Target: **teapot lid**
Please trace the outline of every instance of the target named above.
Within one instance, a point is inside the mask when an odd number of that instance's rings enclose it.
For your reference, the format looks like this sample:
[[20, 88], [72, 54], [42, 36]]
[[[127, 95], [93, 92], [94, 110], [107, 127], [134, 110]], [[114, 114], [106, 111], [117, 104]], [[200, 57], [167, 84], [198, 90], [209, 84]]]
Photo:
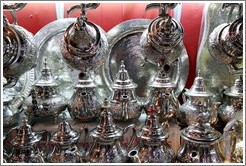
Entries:
[[122, 136], [123, 132], [119, 127], [115, 126], [115, 125], [113, 122], [112, 114], [110, 110], [111, 107], [107, 98], [105, 98], [103, 104], [102, 102], [101, 109], [102, 111], [99, 118], [99, 122], [96, 128], [93, 129], [90, 134], [92, 137], [97, 138], [101, 140], [106, 142], [111, 141], [115, 139], [117, 139]]
[[115, 89], [133, 89], [137, 87], [137, 84], [132, 81], [132, 79], [130, 79], [128, 72], [125, 68], [124, 61], [121, 61], [121, 65], [116, 77], [116, 79], [112, 85], [112, 88]]
[[159, 123], [159, 117], [155, 114], [157, 114], [157, 110], [155, 109], [154, 108], [152, 104], [148, 110], [148, 114], [144, 125], [138, 134], [139, 137], [144, 140], [149, 141], [161, 141], [167, 139], [169, 135], [166, 131], [165, 132], [163, 128]]
[[208, 125], [205, 127], [200, 127], [193, 125], [191, 125], [186, 128], [182, 130], [181, 131], [181, 136], [184, 136], [189, 139], [195, 141], [208, 142], [213, 142], [220, 139], [222, 135], [219, 131], [215, 130], [212, 126]]
[[72, 129], [71, 125], [66, 121], [66, 116], [64, 112], [63, 115], [63, 120], [58, 126], [58, 128], [56, 132], [53, 136], [51, 140], [53, 143], [63, 145], [69, 145], [76, 142], [78, 139], [80, 135], [79, 133]]
[[89, 9], [94, 9], [98, 7], [100, 5], [97, 3], [87, 3], [89, 4], [81, 3], [83, 4], [73, 6], [68, 12], [68, 15], [75, 10], [80, 9], [81, 9], [81, 12], [80, 17], [78, 17], [76, 22], [70, 25], [66, 30], [64, 34], [64, 40], [66, 44], [68, 51], [77, 56], [88, 59], [89, 58], [98, 52], [98, 48], [100, 47], [100, 43], [101, 35], [99, 30], [97, 26], [87, 20], [86, 11]]
[[79, 81], [77, 85], [76, 84], [76, 88], [95, 88], [96, 86], [88, 74], [87, 70], [86, 72], [81, 72], [79, 75]]
[[228, 96], [235, 97], [243, 97], [243, 82], [242, 75], [240, 75], [239, 78], [236, 79], [233, 86], [232, 87], [227, 89], [224, 93]]
[[42, 139], [42, 135], [40, 134], [38, 134], [32, 131], [31, 127], [27, 122], [27, 120], [25, 116], [24, 116], [22, 120], [22, 122], [19, 128], [18, 129], [17, 135], [11, 140], [11, 144], [14, 146], [18, 147], [22, 147], [31, 146], [38, 142]]
[[154, 8], [159, 8], [159, 17], [158, 17], [151, 22], [148, 28], [148, 36], [147, 36], [149, 41], [154, 48], [160, 52], [163, 52], [167, 50], [167, 49], [172, 50], [172, 48], [176, 46], [182, 41], [183, 37], [183, 28], [181, 24], [170, 16], [167, 12], [168, 9], [172, 9], [176, 7], [177, 3], [152, 3], [146, 6], [146, 10], [148, 10]]
[[184, 93], [188, 96], [206, 97], [210, 97], [214, 95], [213, 94], [207, 90], [205, 83], [204, 78], [200, 76], [200, 71], [198, 71], [198, 75], [195, 79], [191, 88], [186, 92]]
[[168, 72], [166, 71], [165, 70], [163, 66], [161, 67], [160, 67], [155, 77], [153, 82], [150, 85], [150, 87], [157, 88], [175, 88], [176, 85], [175, 84], [171, 82], [171, 79]]
[[42, 70], [41, 71], [41, 75], [34, 85], [36, 86], [47, 87], [57, 86], [59, 85], [57, 81], [54, 78], [51, 72], [51, 70], [47, 65], [47, 60], [45, 57], [44, 61], [44, 65]]

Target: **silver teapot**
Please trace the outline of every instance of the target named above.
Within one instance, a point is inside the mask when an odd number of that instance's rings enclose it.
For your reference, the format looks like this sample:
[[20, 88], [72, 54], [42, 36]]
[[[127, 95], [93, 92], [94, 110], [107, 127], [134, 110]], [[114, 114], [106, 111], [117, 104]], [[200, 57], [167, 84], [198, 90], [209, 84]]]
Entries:
[[177, 121], [176, 120], [176, 116], [180, 105], [178, 100], [174, 94], [174, 90], [176, 86], [175, 84], [171, 82], [171, 79], [168, 72], [166, 72], [163, 66], [159, 66], [158, 72], [157, 73], [153, 81], [151, 82], [150, 87], [151, 88], [149, 96], [145, 104], [145, 110], [149, 110], [148, 109], [152, 104], [157, 111], [157, 114], [161, 122], [173, 120]]
[[96, 86], [92, 80], [90, 78], [87, 72], [81, 72], [79, 75], [79, 81], [77, 85], [75, 87], [75, 91], [68, 106], [68, 110], [72, 118], [77, 121], [92, 121], [96, 119], [99, 116], [100, 106], [96, 92]]
[[137, 138], [138, 136], [139, 141], [138, 145], [132, 150], [128, 153], [131, 162], [150, 163], [168, 163], [175, 162], [175, 154], [173, 150], [167, 142], [167, 138], [169, 137], [168, 131], [168, 124], [167, 122], [162, 124], [161, 126], [159, 123], [159, 118], [157, 115], [157, 111], [154, 107], [153, 104], [148, 110], [148, 114], [145, 123], [137, 133]]
[[67, 99], [58, 92], [58, 88], [59, 84], [58, 83], [54, 78], [51, 72], [51, 70], [47, 65], [47, 61], [45, 58], [44, 65], [44, 66], [41, 72], [41, 76], [37, 79], [31, 92], [31, 96], [27, 98], [23, 105], [24, 111], [25, 109], [25, 113], [30, 121], [32, 117], [36, 117], [40, 118], [45, 117], [53, 117], [55, 118], [55, 122], [56, 124], [59, 114], [67, 108]]
[[233, 22], [231, 23], [224, 23], [215, 28], [209, 37], [208, 48], [210, 55], [220, 62], [221, 64], [221, 62], [227, 65], [230, 73], [241, 73], [243, 69], [243, 17], [242, 13], [243, 9], [243, 4], [237, 3], [224, 3], [222, 6], [222, 11], [223, 9], [231, 7], [231, 13], [227, 14], [229, 15], [232, 13], [234, 8], [238, 6], [238, 12], [237, 16]]
[[13, 147], [12, 148], [12, 151], [10, 155], [7, 155], [6, 160], [6, 162], [11, 163], [43, 163], [45, 162], [44, 158], [44, 154], [40, 147], [41, 145], [41, 140], [45, 138], [45, 144], [42, 146], [47, 147], [49, 138], [48, 136], [49, 136], [46, 131], [33, 132], [31, 127], [27, 122], [27, 120], [24, 116], [22, 122], [19, 127], [12, 128], [7, 135], [4, 141], [4, 145], [9, 148]]
[[64, 38], [61, 44], [61, 51], [64, 59], [67, 64], [71, 67], [84, 72], [88, 69], [94, 68], [95, 69], [99, 68], [103, 63], [106, 57], [108, 44], [107, 41], [106, 34], [100, 27], [93, 23], [88, 21], [86, 13], [88, 9], [95, 9], [101, 4], [97, 3], [81, 3], [83, 4], [72, 6], [67, 12], [68, 16], [74, 11], [80, 9], [81, 11], [80, 17], [77, 18], [77, 21], [69, 26], [64, 33]]
[[110, 99], [110, 104], [112, 109], [113, 117], [115, 120], [124, 121], [138, 120], [141, 114], [141, 105], [137, 99], [135, 92], [135, 88], [138, 86], [129, 78], [129, 74], [125, 68], [124, 61], [121, 61], [121, 65], [119, 70], [117, 74], [117, 77], [114, 82], [111, 86], [113, 90], [112, 95]]
[[3, 76], [5, 77], [6, 81], [6, 82], [3, 86], [5, 88], [14, 86], [18, 80], [23, 74], [31, 69], [35, 66], [37, 58], [36, 49], [37, 49], [33, 40], [33, 35], [25, 29], [17, 24], [17, 22], [16, 11], [21, 10], [24, 6], [25, 8], [26, 3], [19, 3], [9, 4], [5, 3], [3, 6], [3, 10], [6, 11], [10, 11], [10, 12], [13, 17], [14, 21], [13, 25], [9, 23], [6, 16], [4, 14], [3, 17]]
[[224, 162], [224, 158], [220, 151], [219, 146], [219, 142], [222, 138], [222, 134], [213, 128], [210, 123], [210, 116], [212, 116], [210, 111], [206, 106], [202, 105], [198, 106], [200, 107], [195, 107], [196, 109], [196, 118], [192, 118], [193, 122], [189, 124], [189, 126], [181, 130], [180, 133], [182, 139], [180, 148], [178, 150], [177, 154], [177, 158], [178, 162], [185, 163], [222, 163]]
[[[52, 152], [48, 154], [47, 161], [53, 163], [80, 163], [84, 162], [84, 158], [85, 151], [79, 149], [77, 145], [79, 139], [81, 135], [82, 134], [72, 129], [71, 125], [67, 122], [65, 118], [66, 118], [64, 114], [63, 116], [64, 116], [63, 122], [60, 123], [56, 132], [52, 137], [50, 141], [53, 146], [54, 144]], [[87, 135], [87, 128], [82, 128], [81, 132], [85, 131]]]
[[168, 14], [167, 11], [168, 9], [172, 9], [176, 7], [178, 3], [151, 3], [146, 6], [146, 10], [149, 10], [154, 8], [158, 8], [159, 10], [159, 17], [155, 18], [150, 24], [148, 27], [148, 29], [144, 31], [140, 39], [140, 44], [144, 51], [144, 55], [146, 55], [147, 60], [148, 60], [154, 63], [158, 63], [161, 61], [167, 62], [170, 64], [179, 57], [183, 48], [184, 47], [182, 43], [183, 37], [183, 29], [182, 25]]
[[[129, 161], [129, 159], [127, 155], [128, 153], [128, 149], [132, 144], [135, 137], [134, 138], [135, 125], [130, 125], [123, 129], [120, 128], [113, 123], [112, 114], [110, 110], [110, 108], [111, 108], [107, 99], [106, 98], [101, 106], [102, 113], [101, 111], [99, 122], [96, 128], [92, 129], [89, 135], [93, 138], [93, 142], [89, 149], [87, 150], [86, 154], [86, 158], [87, 162], [96, 163], [124, 163]], [[123, 143], [124, 137], [126, 133], [128, 133], [129, 129], [132, 129], [133, 131], [129, 142], [127, 142], [128, 147], [125, 148], [122, 143]]]
[[[202, 107], [210, 112], [209, 121], [210, 125], [214, 125], [216, 124], [218, 120], [217, 115], [218, 108], [220, 104], [220, 102], [214, 101], [212, 100], [213, 94], [207, 90], [205, 83], [204, 78], [200, 76], [200, 72], [198, 72], [198, 76], [195, 79], [193, 84], [191, 88], [184, 93], [183, 94], [183, 98], [184, 102], [180, 107], [178, 113], [178, 121], [180, 122], [180, 126], [185, 126], [190, 125], [195, 123], [200, 113], [199, 111], [201, 106]], [[188, 99], [185, 98], [188, 97]]]
[[237, 112], [242, 111], [243, 111], [243, 81], [242, 76], [239, 76], [239, 78], [235, 80], [234, 85], [224, 91], [224, 99], [223, 104], [219, 107], [218, 111], [218, 115], [219, 121], [223, 123], [224, 125], [234, 118]]

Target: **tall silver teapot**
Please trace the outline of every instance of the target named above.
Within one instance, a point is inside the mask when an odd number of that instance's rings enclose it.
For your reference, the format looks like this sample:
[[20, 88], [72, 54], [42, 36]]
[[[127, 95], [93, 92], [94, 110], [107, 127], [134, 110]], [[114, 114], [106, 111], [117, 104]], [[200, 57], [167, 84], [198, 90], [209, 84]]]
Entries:
[[47, 138], [45, 138], [46, 143], [45, 143], [44, 147], [47, 147], [48, 142], [49, 138], [48, 135], [45, 135], [45, 131], [33, 132], [31, 126], [27, 123], [27, 119], [24, 117], [20, 126], [15, 128], [11, 129], [6, 137], [6, 140], [4, 140], [4, 145], [9, 146], [9, 143], [13, 148], [11, 154], [6, 158], [6, 162], [11, 163], [44, 163], [45, 161], [44, 153], [41, 150], [40, 145], [42, 144], [39, 144], [44, 137], [47, 136]]
[[[196, 77], [192, 86], [192, 87], [183, 94], [183, 98], [184, 102], [180, 107], [178, 113], [178, 119], [180, 123], [181, 126], [184, 126], [194, 124], [195, 121], [196, 123], [196, 120], [200, 113], [199, 111], [201, 107], [203, 107], [210, 112], [209, 121], [210, 124], [214, 125], [216, 124], [218, 120], [217, 115], [218, 108], [220, 104], [220, 102], [214, 101], [212, 100], [213, 94], [207, 90], [205, 83], [204, 78], [200, 76], [199, 72], [198, 71], [198, 76]], [[188, 97], [188, 99], [185, 98]]]
[[168, 132], [168, 123], [163, 123], [161, 126], [159, 123], [159, 119], [157, 115], [157, 111], [152, 105], [148, 110], [148, 114], [145, 123], [137, 133], [137, 138], [138, 136], [139, 141], [138, 145], [132, 150], [128, 153], [131, 162], [150, 163], [168, 163], [175, 162], [175, 158], [176, 158], [175, 154], [173, 150], [167, 142], [167, 139], [169, 135]]
[[100, 106], [97, 95], [96, 90], [96, 86], [88, 74], [88, 72], [81, 72], [79, 75], [79, 81], [77, 85], [75, 87], [75, 91], [68, 105], [68, 110], [72, 118], [76, 121], [84, 121], [82, 122], [88, 121], [92, 121], [96, 119], [99, 116]]
[[122, 61], [121, 64], [120, 68], [117, 74], [117, 77], [114, 82], [111, 86], [113, 90], [112, 95], [110, 99], [110, 104], [112, 109], [113, 117], [116, 120], [123, 121], [138, 120], [141, 114], [141, 105], [137, 98], [135, 93], [135, 89], [137, 86], [129, 77], [128, 71], [125, 68], [124, 61]]
[[[130, 125], [123, 129], [120, 128], [113, 123], [112, 112], [111, 114], [110, 108], [111, 108], [107, 99], [106, 98], [101, 106], [101, 110], [102, 110], [99, 121], [97, 127], [91, 130], [90, 135], [93, 138], [93, 142], [89, 149], [87, 150], [86, 157], [87, 162], [96, 163], [124, 163], [129, 161], [128, 155], [128, 148], [125, 148], [122, 143], [124, 137], [127, 132], [128, 134], [129, 129], [133, 129], [133, 131], [135, 131], [134, 129], [135, 125]], [[134, 141], [134, 136], [133, 134], [129, 142], [126, 143], [130, 146], [127, 147], [130, 147], [132, 143], [133, 139]]]
[[106, 34], [100, 27], [93, 23], [87, 20], [87, 16], [86, 14], [87, 10], [91, 9], [95, 9], [101, 4], [97, 3], [84, 3], [71, 7], [67, 12], [68, 16], [74, 11], [80, 9], [82, 14], [77, 18], [76, 22], [72, 24], [68, 27], [64, 33], [64, 37], [61, 46], [61, 50], [63, 58], [68, 65], [73, 68], [85, 72], [87, 69], [92, 68], [96, 69], [100, 67], [104, 61], [106, 55], [108, 43], [107, 42]]
[[234, 118], [237, 112], [242, 111], [243, 111], [243, 81], [242, 76], [239, 76], [239, 78], [235, 80], [234, 84], [232, 87], [228, 88], [224, 91], [224, 97], [223, 104], [219, 107], [218, 111], [218, 115], [219, 121], [223, 123], [224, 125]]
[[179, 102], [174, 93], [174, 90], [176, 86], [173, 82], [172, 84], [171, 78], [169, 77], [169, 73], [166, 72], [163, 66], [160, 66], [158, 70], [156, 75], [153, 81], [150, 85], [150, 92], [147, 100], [145, 104], [146, 110], [147, 110], [152, 104], [157, 111], [157, 114], [160, 120], [160, 122], [175, 120], [176, 122], [176, 118], [179, 107]]
[[35, 66], [37, 58], [36, 52], [36, 48], [37, 49], [33, 40], [33, 35], [25, 29], [17, 24], [17, 18], [15, 12], [22, 9], [24, 6], [25, 8], [26, 3], [22, 3], [6, 4], [6, 2], [3, 6], [3, 10], [6, 11], [10, 11], [14, 19], [14, 23], [12, 24], [9, 23], [7, 18], [4, 14], [3, 17], [3, 75], [6, 80], [4, 87], [11, 87], [15, 85], [18, 80], [23, 74], [31, 69]]

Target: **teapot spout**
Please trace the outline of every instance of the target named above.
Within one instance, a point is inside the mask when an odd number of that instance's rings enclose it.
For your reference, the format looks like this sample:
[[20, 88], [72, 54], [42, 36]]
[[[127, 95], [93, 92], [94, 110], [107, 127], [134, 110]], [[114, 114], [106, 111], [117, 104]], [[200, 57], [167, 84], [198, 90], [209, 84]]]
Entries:
[[138, 151], [136, 150], [132, 150], [128, 153], [129, 163], [141, 163], [141, 162], [138, 155]]

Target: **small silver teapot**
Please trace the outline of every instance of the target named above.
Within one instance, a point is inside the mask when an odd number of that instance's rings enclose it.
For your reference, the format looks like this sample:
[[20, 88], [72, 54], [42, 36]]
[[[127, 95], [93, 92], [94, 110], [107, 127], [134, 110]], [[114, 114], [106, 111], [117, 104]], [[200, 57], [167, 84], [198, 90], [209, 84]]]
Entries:
[[151, 88], [149, 96], [145, 104], [145, 110], [149, 110], [148, 109], [152, 104], [157, 111], [157, 114], [159, 118], [160, 122], [169, 121], [173, 119], [176, 121], [176, 116], [180, 105], [178, 100], [174, 94], [174, 90], [176, 86], [175, 84], [171, 82], [171, 79], [168, 72], [166, 72], [163, 66], [159, 66], [159, 67], [158, 71], [153, 81], [152, 83], [151, 81], [150, 88]]
[[44, 157], [44, 153], [42, 152], [39, 144], [44, 137], [46, 136], [45, 141], [46, 142], [44, 146], [45, 147], [47, 147], [48, 142], [49, 138], [49, 135], [45, 133], [46, 131], [33, 132], [30, 125], [27, 122], [27, 120], [24, 116], [22, 122], [19, 127], [12, 128], [7, 135], [4, 141], [4, 145], [6, 145], [6, 147], [13, 147], [11, 154], [7, 156], [6, 161], [6, 162], [11, 163], [43, 163], [45, 162]]
[[24, 111], [25, 109], [25, 114], [27, 115], [29, 120], [31, 120], [31, 117], [36, 117], [40, 118], [45, 117], [53, 117], [55, 118], [55, 122], [56, 124], [59, 114], [67, 108], [67, 103], [68, 105], [67, 99], [58, 92], [58, 83], [54, 78], [51, 72], [51, 70], [47, 65], [47, 61], [45, 58], [44, 65], [44, 66], [41, 72], [41, 76], [37, 79], [31, 92], [31, 96], [27, 98], [23, 105]]
[[71, 99], [71, 101], [68, 105], [68, 110], [72, 118], [77, 121], [84, 121], [82, 122], [88, 121], [92, 121], [96, 119], [99, 116], [100, 106], [96, 92], [96, 86], [92, 80], [90, 78], [87, 72], [81, 72], [79, 75], [79, 81], [77, 85], [75, 87], [75, 91]]
[[[100, 117], [97, 127], [91, 130], [90, 135], [93, 139], [93, 142], [86, 154], [86, 158], [87, 162], [96, 163], [125, 163], [129, 161], [129, 159], [127, 155], [128, 153], [128, 149], [132, 144], [135, 137], [134, 133], [135, 129], [135, 125], [130, 125], [123, 129], [123, 130], [117, 126], [113, 123], [112, 114], [110, 111], [110, 107], [109, 103], [107, 99], [106, 98], [101, 106], [102, 111]], [[133, 130], [132, 135], [129, 142], [127, 142], [128, 147], [124, 149], [122, 142], [124, 137], [127, 132], [128, 134], [129, 129]]]
[[233, 86], [229, 88], [224, 91], [224, 99], [223, 104], [219, 107], [218, 111], [218, 115], [219, 121], [223, 123], [224, 125], [229, 122], [229, 121], [235, 117], [236, 112], [241, 111], [243, 111], [243, 80], [241, 74], [238, 79], [236, 79]]
[[157, 115], [157, 111], [154, 107], [153, 104], [148, 110], [148, 114], [145, 123], [137, 133], [137, 136], [140, 140], [137, 146], [132, 150], [128, 153], [131, 162], [150, 163], [168, 163], [175, 162], [175, 154], [173, 150], [167, 142], [167, 139], [169, 135], [167, 129], [168, 131], [168, 124], [167, 122], [162, 124], [161, 126], [159, 123], [159, 119]]
[[241, 3], [224, 3], [222, 6], [222, 10], [231, 7], [231, 12], [230, 10], [231, 14], [235, 8], [236, 7], [238, 7], [238, 12], [237, 16], [233, 22], [231, 23], [224, 23], [216, 27], [210, 35], [209, 38], [208, 48], [210, 55], [220, 62], [221, 64], [221, 62], [227, 65], [230, 73], [242, 73], [243, 67], [243, 17], [242, 13], [243, 9], [243, 4]]
[[[200, 72], [198, 72], [198, 76], [195, 79], [193, 84], [191, 88], [184, 93], [183, 94], [183, 98], [184, 102], [180, 107], [178, 113], [178, 122], [179, 120], [181, 126], [185, 126], [189, 125], [194, 124], [200, 113], [199, 111], [201, 106], [205, 108], [209, 111], [211, 115], [209, 117], [209, 122], [212, 126], [216, 124], [218, 120], [217, 115], [217, 111], [220, 104], [220, 102], [214, 101], [212, 101], [213, 94], [206, 89], [204, 78], [200, 76]], [[185, 98], [188, 97], [188, 99]]]
[[64, 33], [64, 38], [61, 44], [61, 50], [63, 58], [68, 65], [73, 68], [84, 72], [88, 69], [94, 68], [95, 69], [99, 68], [103, 63], [106, 58], [106, 54], [108, 45], [106, 36], [106, 32], [94, 23], [88, 21], [86, 13], [88, 9], [95, 9], [101, 4], [97, 3], [84, 3], [71, 7], [67, 12], [68, 16], [74, 11], [80, 9], [81, 11], [80, 17], [77, 18], [77, 21], [69, 26]]
[[[85, 151], [79, 149], [77, 145], [79, 139], [81, 135], [82, 134], [72, 129], [71, 125], [66, 121], [66, 119], [65, 115], [63, 115], [64, 117], [63, 122], [60, 123], [56, 132], [52, 137], [50, 141], [54, 146], [52, 151], [48, 156], [47, 158], [48, 162], [55, 163], [80, 163], [84, 162], [84, 158]], [[86, 137], [88, 130], [87, 128], [82, 128], [81, 132], [84, 131], [86, 132], [85, 137]]]
[[168, 9], [172, 9], [176, 7], [178, 3], [151, 3], [146, 6], [146, 10], [149, 10], [154, 8], [158, 8], [159, 10], [159, 17], [155, 18], [150, 24], [148, 27], [148, 29], [144, 31], [140, 39], [140, 44], [144, 51], [144, 55], [146, 55], [147, 60], [151, 61], [153, 63], [157, 63], [161, 61], [161, 60], [169, 63], [170, 64], [179, 57], [184, 46], [182, 43], [183, 37], [183, 28], [180, 22], [177, 21], [168, 14], [167, 11]]
[[137, 86], [129, 77], [128, 71], [125, 68], [124, 61], [121, 61], [121, 65], [119, 70], [117, 74], [117, 77], [114, 82], [111, 86], [113, 90], [110, 102], [114, 119], [120, 121], [125, 121], [138, 120], [141, 114], [141, 105], [137, 99], [135, 93], [135, 89]]
[[14, 22], [13, 24], [9, 24], [7, 18], [4, 14], [3, 17], [3, 75], [7, 81], [5, 85], [4, 83], [4, 88], [7, 87], [11, 87], [15, 85], [19, 78], [21, 76], [26, 72], [33, 68], [35, 66], [37, 58], [37, 54], [36, 53], [37, 49], [35, 44], [33, 40], [33, 35], [25, 29], [17, 24], [17, 22], [16, 11], [20, 10], [26, 6], [26, 3], [22, 3], [6, 4], [6, 2], [3, 6], [3, 10], [6, 11], [10, 11], [11, 15], [13, 16]]

